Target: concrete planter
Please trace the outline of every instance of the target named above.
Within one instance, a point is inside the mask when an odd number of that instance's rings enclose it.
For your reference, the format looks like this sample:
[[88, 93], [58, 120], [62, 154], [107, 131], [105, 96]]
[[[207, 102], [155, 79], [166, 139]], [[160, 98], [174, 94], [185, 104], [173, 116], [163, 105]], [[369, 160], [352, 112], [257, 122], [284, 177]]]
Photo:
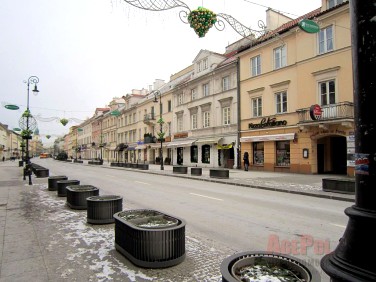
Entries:
[[34, 172], [35, 176], [38, 178], [42, 178], [49, 177], [49, 169], [43, 168], [36, 168]]
[[191, 175], [197, 176], [201, 176], [202, 174], [202, 168], [196, 167], [192, 167], [191, 170]]
[[[295, 281], [316, 282], [322, 281], [319, 272], [314, 267], [299, 259], [288, 255], [264, 252], [241, 252], [233, 255], [223, 260], [220, 267], [223, 282], [230, 282], [249, 281], [249, 277], [256, 277], [253, 275], [262, 275], [259, 273], [273, 268], [273, 272], [266, 272], [270, 275], [276, 277], [284, 275], [285, 281]], [[258, 266], [258, 270], [254, 272], [252, 270], [254, 266]], [[291, 275], [290, 279], [287, 277]]]
[[148, 170], [149, 169], [149, 165], [147, 164], [138, 164], [137, 168], [141, 170]]
[[60, 175], [62, 176], [50, 176], [48, 179], [48, 190], [51, 191], [57, 191], [57, 181], [64, 180], [68, 180], [68, 177], [66, 176]]
[[88, 161], [88, 164], [91, 165], [103, 165], [103, 161]]
[[330, 192], [342, 193], [347, 194], [355, 194], [355, 179], [349, 178], [348, 179], [342, 178], [323, 178], [322, 181], [322, 185], [323, 191]]
[[99, 188], [96, 187], [91, 185], [71, 185], [67, 187], [66, 186], [67, 200], [67, 206], [68, 206], [73, 209], [87, 209], [87, 198], [93, 196], [98, 196], [99, 194]]
[[188, 168], [185, 166], [173, 166], [173, 173], [176, 174], [187, 174], [188, 172]]
[[57, 181], [57, 195], [60, 197], [65, 197], [67, 196], [66, 187], [70, 185], [79, 185], [80, 183], [80, 181], [78, 180], [61, 180]]
[[185, 257], [185, 221], [181, 219], [153, 210], [134, 210], [122, 211], [114, 214], [115, 222], [115, 248], [135, 265], [147, 268], [161, 268], [174, 266], [184, 261]]
[[227, 179], [229, 178], [229, 170], [225, 169], [210, 169], [209, 172], [210, 178], [214, 178]]
[[87, 198], [87, 222], [93, 224], [106, 224], [115, 223], [114, 214], [122, 210], [122, 205], [123, 199], [121, 196], [113, 195], [103, 195], [101, 196], [92, 196]]

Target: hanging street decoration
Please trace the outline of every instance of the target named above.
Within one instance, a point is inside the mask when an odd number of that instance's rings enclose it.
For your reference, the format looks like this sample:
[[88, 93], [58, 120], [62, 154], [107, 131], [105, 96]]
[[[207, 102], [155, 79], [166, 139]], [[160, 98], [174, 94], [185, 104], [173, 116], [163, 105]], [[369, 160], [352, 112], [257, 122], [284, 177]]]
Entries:
[[190, 27], [194, 29], [196, 33], [200, 38], [205, 36], [205, 35], [217, 20], [216, 18], [216, 14], [211, 11], [207, 9], [202, 7], [198, 7], [198, 9], [191, 11], [188, 16], [188, 22], [190, 23]]
[[13, 131], [21, 131], [21, 129], [19, 128], [13, 128]]
[[247, 27], [242, 24], [230, 15], [222, 13], [217, 14], [203, 7], [199, 7], [195, 10], [191, 11], [189, 7], [184, 2], [176, 0], [123, 0], [127, 3], [138, 8], [151, 11], [164, 11], [179, 7], [185, 9], [179, 12], [179, 17], [182, 22], [189, 24], [193, 28], [200, 38], [204, 37], [207, 32], [213, 25], [220, 31], [224, 30], [225, 26], [224, 21], [226, 21], [239, 35], [252, 41], [256, 38], [256, 35], [261, 36], [266, 34], [266, 25], [261, 21], [257, 22], [261, 30], [254, 30]]
[[67, 119], [63, 118], [61, 120], [60, 118], [60, 122], [64, 127], [69, 121]]
[[13, 110], [17, 110], [20, 108], [16, 105], [10, 104], [8, 104], [4, 106], [6, 109]]
[[49, 139], [50, 139], [51, 135], [46, 135], [46, 138]]

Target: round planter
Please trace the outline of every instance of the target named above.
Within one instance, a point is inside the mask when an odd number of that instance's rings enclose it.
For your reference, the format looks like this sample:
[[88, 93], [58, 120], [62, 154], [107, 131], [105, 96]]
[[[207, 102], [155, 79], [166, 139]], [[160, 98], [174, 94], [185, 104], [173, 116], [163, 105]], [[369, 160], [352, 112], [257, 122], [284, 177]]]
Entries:
[[64, 175], [59, 175], [61, 176], [50, 176], [48, 179], [48, 190], [51, 191], [57, 191], [57, 181], [64, 180], [68, 180], [68, 177]]
[[102, 195], [100, 196], [92, 196], [87, 198], [87, 222], [93, 224], [106, 224], [115, 223], [114, 214], [122, 210], [122, 205], [123, 199], [121, 196], [113, 195]]
[[96, 187], [91, 185], [70, 185], [66, 187], [67, 199], [67, 206], [68, 206], [73, 209], [86, 209], [87, 207], [87, 198], [93, 196], [98, 196], [99, 194], [99, 188]]
[[251, 276], [254, 280], [259, 275], [264, 277], [272, 278], [283, 277], [287, 281], [295, 281], [295, 278], [301, 279], [296, 281], [315, 282], [321, 281], [320, 275], [314, 267], [302, 260], [288, 255], [268, 252], [241, 252], [233, 255], [223, 260], [220, 268], [223, 282], [231, 282], [248, 281]]
[[176, 265], [184, 261], [185, 257], [185, 221], [181, 219], [153, 210], [136, 210], [122, 211], [114, 214], [115, 222], [115, 248], [135, 265], [147, 268], [162, 268]]
[[66, 191], [66, 187], [70, 185], [79, 185], [80, 183], [80, 181], [78, 180], [60, 180], [58, 181], [57, 182], [57, 195], [60, 197], [66, 197], [67, 193]]

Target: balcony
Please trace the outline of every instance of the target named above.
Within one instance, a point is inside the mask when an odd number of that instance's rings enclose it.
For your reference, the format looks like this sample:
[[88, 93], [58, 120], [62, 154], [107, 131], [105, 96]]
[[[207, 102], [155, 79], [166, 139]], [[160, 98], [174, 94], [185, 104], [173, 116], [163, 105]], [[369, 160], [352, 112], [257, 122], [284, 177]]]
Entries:
[[311, 125], [327, 123], [339, 123], [346, 126], [346, 125], [351, 126], [351, 124], [354, 120], [354, 108], [353, 103], [349, 102], [343, 102], [324, 106], [321, 106], [321, 117], [317, 118], [316, 120], [311, 118], [310, 112], [310, 108], [298, 109], [297, 111], [299, 119], [298, 125], [304, 126], [305, 125]]
[[143, 122], [146, 124], [150, 125], [154, 124], [156, 119], [155, 117], [155, 113], [152, 112], [152, 113], [145, 114], [144, 117]]

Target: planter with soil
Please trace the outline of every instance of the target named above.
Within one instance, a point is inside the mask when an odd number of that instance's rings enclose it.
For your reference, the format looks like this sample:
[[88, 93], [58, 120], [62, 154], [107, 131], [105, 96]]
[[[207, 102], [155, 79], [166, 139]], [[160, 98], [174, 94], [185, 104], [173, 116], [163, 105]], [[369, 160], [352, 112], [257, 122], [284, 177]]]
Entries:
[[321, 281], [320, 274], [314, 267], [302, 260], [288, 255], [268, 252], [244, 252], [235, 254], [223, 260], [220, 268], [223, 282], [256, 281], [270, 281], [313, 282], [317, 282]]
[[62, 176], [50, 176], [48, 179], [48, 190], [51, 191], [57, 191], [57, 181], [64, 180], [68, 180], [68, 177], [64, 175], [60, 175]]
[[60, 197], [65, 197], [67, 196], [66, 187], [70, 185], [79, 185], [80, 183], [80, 181], [78, 180], [61, 180], [57, 181], [57, 195]]
[[141, 209], [135, 210], [122, 211], [114, 214], [115, 222], [115, 245], [116, 249], [134, 264], [141, 267], [150, 268], [162, 268], [176, 265], [185, 260], [185, 222], [184, 220], [153, 210]]
[[99, 194], [99, 188], [96, 187], [91, 185], [71, 185], [66, 188], [67, 196], [67, 206], [68, 206], [73, 209], [87, 209], [87, 198], [93, 196], [98, 196]]

